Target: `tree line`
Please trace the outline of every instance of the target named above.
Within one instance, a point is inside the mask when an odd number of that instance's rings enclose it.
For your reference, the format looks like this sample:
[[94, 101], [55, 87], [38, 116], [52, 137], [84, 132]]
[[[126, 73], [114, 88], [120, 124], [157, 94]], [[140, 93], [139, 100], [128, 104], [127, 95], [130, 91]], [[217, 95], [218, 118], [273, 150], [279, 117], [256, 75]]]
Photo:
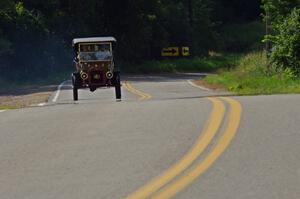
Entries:
[[[245, 42], [235, 41], [235, 36], [229, 37], [237, 33], [236, 25], [247, 24], [261, 19], [261, 4], [260, 0], [178, 0], [54, 0], [0, 0], [0, 77], [5, 77], [18, 79], [31, 77], [37, 75], [41, 77], [46, 76], [58, 70], [72, 67], [71, 62], [72, 58], [71, 39], [79, 37], [104, 36], [115, 36], [118, 41], [118, 47], [116, 53], [119, 60], [129, 62], [133, 62], [145, 60], [158, 59], [161, 49], [168, 46], [190, 46], [194, 56], [206, 56], [209, 50], [220, 50], [240, 51], [247, 50], [250, 46]], [[245, 29], [244, 33], [249, 31]]]

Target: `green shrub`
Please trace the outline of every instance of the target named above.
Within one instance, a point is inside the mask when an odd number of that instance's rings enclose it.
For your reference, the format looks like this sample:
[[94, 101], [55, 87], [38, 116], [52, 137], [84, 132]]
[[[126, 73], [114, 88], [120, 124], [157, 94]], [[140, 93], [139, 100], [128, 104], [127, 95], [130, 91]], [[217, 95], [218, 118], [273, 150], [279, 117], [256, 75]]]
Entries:
[[288, 68], [292, 71], [299, 75], [300, 75], [300, 9], [295, 8], [288, 16], [278, 23], [274, 24], [274, 29], [277, 33], [275, 36], [267, 35], [265, 41], [271, 41], [274, 46], [272, 50], [270, 60], [273, 65], [278, 69], [284, 70]]

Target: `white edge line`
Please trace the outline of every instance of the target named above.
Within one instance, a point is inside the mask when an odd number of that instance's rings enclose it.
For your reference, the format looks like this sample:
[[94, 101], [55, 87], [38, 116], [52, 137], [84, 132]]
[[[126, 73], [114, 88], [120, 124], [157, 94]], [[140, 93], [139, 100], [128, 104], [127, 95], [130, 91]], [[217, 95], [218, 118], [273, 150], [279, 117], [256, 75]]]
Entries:
[[52, 100], [52, 102], [56, 102], [59, 96], [62, 86], [64, 85], [66, 81], [63, 82], [59, 85], [54, 97]]
[[205, 91], [210, 91], [212, 90], [198, 85], [197, 85], [190, 80], [187, 81], [187, 82], [194, 87], [198, 88]]
[[0, 113], [7, 111], [5, 110], [0, 110]]
[[41, 103], [37, 105], [41, 107], [46, 105], [46, 103]]

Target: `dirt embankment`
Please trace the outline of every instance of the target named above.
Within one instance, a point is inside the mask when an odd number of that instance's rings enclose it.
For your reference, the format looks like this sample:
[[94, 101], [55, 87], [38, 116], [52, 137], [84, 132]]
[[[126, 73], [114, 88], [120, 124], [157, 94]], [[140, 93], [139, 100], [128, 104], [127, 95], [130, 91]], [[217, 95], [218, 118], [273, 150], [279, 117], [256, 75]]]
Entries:
[[222, 85], [214, 84], [210, 84], [208, 83], [204, 80], [193, 80], [193, 84], [194, 82], [195, 84], [203, 87], [206, 88], [213, 90], [225, 90], [225, 89]]
[[1, 90], [0, 93], [0, 109], [6, 109], [21, 108], [39, 104], [47, 102], [52, 93], [56, 90], [57, 86], [55, 85], [50, 85], [46, 86], [29, 86], [21, 88]]

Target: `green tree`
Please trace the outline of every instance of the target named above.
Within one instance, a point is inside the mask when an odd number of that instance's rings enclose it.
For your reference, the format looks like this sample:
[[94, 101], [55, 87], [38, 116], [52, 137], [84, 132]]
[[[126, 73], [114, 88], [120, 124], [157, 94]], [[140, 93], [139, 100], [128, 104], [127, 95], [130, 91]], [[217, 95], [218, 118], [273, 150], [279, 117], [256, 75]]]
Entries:
[[262, 0], [262, 7], [264, 11], [264, 16], [265, 20], [269, 20], [271, 24], [274, 24], [282, 22], [286, 16], [290, 14], [292, 9], [300, 6], [300, 0]]
[[9, 65], [10, 61], [10, 57], [13, 53], [12, 44], [7, 37], [7, 36], [4, 31], [12, 21], [11, 13], [14, 7], [14, 5], [11, 1], [7, 0], [2, 0], [4, 1], [0, 1], [0, 74], [2, 74], [6, 72], [7, 70], [7, 66]]
[[260, 16], [259, 16], [261, 12], [260, 8], [261, 0], [233, 0], [227, 1], [229, 0], [214, 0], [213, 3], [214, 10], [214, 14], [213, 15], [215, 20], [221, 22], [222, 24], [233, 23], [243, 23], [260, 19]]
[[274, 45], [271, 55], [270, 59], [272, 63], [276, 68], [281, 69], [290, 69], [294, 72], [299, 75], [300, 73], [300, 9], [294, 8], [290, 14], [286, 16], [287, 17], [272, 26], [276, 32], [275, 36], [270, 35], [266, 36], [266, 40], [271, 41]]

